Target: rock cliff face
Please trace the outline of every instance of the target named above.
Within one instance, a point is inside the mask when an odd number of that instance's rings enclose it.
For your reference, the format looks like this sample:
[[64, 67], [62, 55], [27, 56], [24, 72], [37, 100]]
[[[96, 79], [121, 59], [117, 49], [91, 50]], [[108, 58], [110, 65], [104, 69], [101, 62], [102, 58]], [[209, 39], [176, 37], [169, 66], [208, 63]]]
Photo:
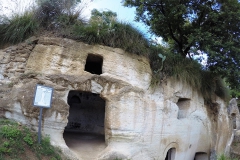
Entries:
[[93, 46], [67, 39], [42, 37], [29, 39], [26, 43], [0, 50], [0, 102], [1, 116], [14, 119], [35, 129], [38, 127], [39, 108], [32, 106], [36, 83], [54, 88], [52, 108], [43, 110], [43, 117], [42, 130], [43, 134], [50, 135], [52, 143], [60, 147], [74, 159], [86, 159], [66, 145], [63, 133], [68, 131], [87, 134], [96, 134], [104, 136], [105, 147], [92, 159], [110, 160], [115, 158], [137, 160], [191, 160], [195, 159], [202, 160], [213, 158], [217, 154], [223, 153], [232, 133], [231, 123], [229, 119], [225, 102], [219, 98], [215, 96], [214, 106], [205, 106], [203, 96], [186, 84], [169, 79], [153, 89], [151, 85], [151, 70], [148, 60], [143, 57], [126, 53], [120, 49], [115, 49], [98, 45]]

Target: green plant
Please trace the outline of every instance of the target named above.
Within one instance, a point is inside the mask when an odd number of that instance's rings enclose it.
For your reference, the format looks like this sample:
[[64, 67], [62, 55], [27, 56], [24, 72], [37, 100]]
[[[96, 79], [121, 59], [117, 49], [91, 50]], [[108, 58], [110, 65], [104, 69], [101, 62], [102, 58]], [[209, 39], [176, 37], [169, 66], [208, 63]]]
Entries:
[[4, 135], [2, 136], [8, 139], [15, 139], [21, 136], [21, 131], [16, 127], [18, 126], [14, 126], [10, 125], [11, 126], [6, 125], [4, 126], [3, 126], [1, 131], [0, 134]]
[[[134, 7], [136, 10], [136, 20], [140, 21], [146, 24], [149, 28], [150, 33], [153, 33], [159, 37], [162, 37], [164, 41], [168, 43], [174, 53], [178, 54], [186, 58], [191, 57], [198, 56], [199, 54], [203, 54], [207, 55], [206, 68], [219, 75], [225, 78], [226, 82], [228, 82], [231, 89], [240, 91], [240, 62], [239, 50], [240, 46], [239, 40], [240, 34], [239, 30], [240, 14], [240, 0], [215, 1], [203, 0], [199, 1], [193, 0], [184, 1], [174, 0], [146, 0], [142, 1], [138, 0], [124, 0], [124, 5], [128, 7]], [[229, 32], [223, 32], [227, 30]]]
[[4, 147], [9, 147], [10, 143], [7, 141], [6, 140], [3, 144]]
[[[197, 61], [189, 59], [190, 58], [185, 58], [178, 54], [174, 54], [167, 50], [163, 48], [159, 48], [156, 46], [152, 46], [151, 49], [149, 58], [150, 60], [151, 67], [153, 71], [152, 85], [153, 87], [162, 81], [166, 80], [167, 78], [171, 78], [176, 81], [180, 81], [184, 83], [188, 84], [198, 91], [200, 91], [207, 103], [211, 103], [212, 98], [215, 94], [225, 100], [228, 100], [230, 96], [229, 90], [223, 80], [219, 76], [215, 74], [210, 71], [203, 69], [201, 65]], [[159, 53], [160, 51], [163, 58], [165, 56], [167, 57], [164, 62], [164, 67], [162, 64], [162, 59], [160, 62]]]
[[1, 24], [0, 22], [0, 33], [1, 37], [0, 44], [11, 43], [16, 43], [20, 42], [24, 40], [33, 34], [38, 28], [38, 23], [33, 17], [33, 12], [28, 12], [28, 11], [21, 15], [16, 14], [10, 18], [6, 18]]
[[233, 158], [233, 159], [228, 157], [223, 154], [220, 154], [222, 155], [218, 156], [217, 160], [239, 160], [237, 158]]
[[140, 55], [148, 55], [148, 48], [149, 43], [147, 39], [145, 38], [143, 34], [131, 25], [127, 23], [117, 21], [116, 17], [116, 13], [109, 11], [105, 12], [100, 12], [96, 10], [92, 10], [92, 16], [89, 22], [89, 24], [85, 25], [74, 25], [72, 35], [73, 38], [79, 40], [83, 41], [89, 44], [100, 44], [116, 48], [121, 48], [126, 51], [132, 53]]
[[[41, 140], [41, 144], [37, 144], [35, 148], [34, 148], [37, 154], [37, 157], [40, 157], [41, 155], [50, 156], [52, 158], [56, 158], [54, 159], [60, 160], [61, 158], [61, 156], [59, 154], [60, 150], [56, 150], [58, 149], [56, 148], [52, 146], [51, 147], [50, 141], [50, 137], [46, 136], [48, 137], [43, 137], [42, 142]], [[55, 151], [59, 151], [57, 152]]]
[[33, 140], [30, 134], [28, 134], [23, 138], [26, 143], [31, 146], [32, 144], [33, 146]]
[[62, 159], [61, 155], [61, 150], [52, 146], [51, 146], [49, 137], [43, 137], [41, 144], [38, 144], [37, 139], [37, 134], [33, 132], [28, 128], [17, 123], [6, 119], [1, 119], [0, 117], [0, 160], [3, 159], [27, 159], [31, 157], [26, 157], [25, 153], [26, 149], [28, 153], [31, 153], [40, 160], [44, 157], [49, 157], [49, 159], [56, 160], [60, 160]]
[[10, 153], [11, 151], [12, 150], [6, 147], [0, 147], [0, 153]]

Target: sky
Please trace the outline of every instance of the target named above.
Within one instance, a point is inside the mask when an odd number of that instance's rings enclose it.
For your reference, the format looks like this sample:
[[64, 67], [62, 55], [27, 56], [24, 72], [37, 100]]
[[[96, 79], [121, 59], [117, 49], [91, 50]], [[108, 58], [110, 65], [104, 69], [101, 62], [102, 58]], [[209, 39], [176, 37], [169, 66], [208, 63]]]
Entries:
[[[117, 18], [121, 21], [130, 23], [140, 30], [146, 32], [147, 28], [146, 27], [143, 23], [139, 23], [134, 21], [135, 13], [135, 8], [131, 8], [123, 7], [121, 1], [123, 0], [82, 0], [82, 4], [84, 7], [85, 5], [83, 15], [84, 13], [85, 18], [89, 19], [91, 15], [91, 11], [92, 9], [96, 9], [100, 11], [105, 11], [109, 10], [117, 13]], [[9, 1], [4, 0], [0, 0], [0, 6], [1, 14], [9, 15], [14, 12], [23, 12], [28, 8], [29, 4], [31, 5], [35, 4], [33, 0], [7, 0]]]
[[[134, 25], [137, 28], [141, 31], [142, 31], [146, 32], [147, 28], [146, 27], [143, 23], [139, 23], [134, 21], [135, 13], [135, 8], [131, 8], [125, 7], [122, 5], [124, 4], [120, 2], [123, 0], [93, 0], [93, 1], [89, 3], [89, 7], [86, 8], [85, 13], [87, 15], [90, 17], [92, 8], [93, 9], [96, 9], [100, 11], [105, 11], [109, 10], [117, 13], [117, 17], [120, 21], [127, 22]], [[84, 0], [87, 1], [89, 0]]]
[[84, 11], [84, 13], [88, 19], [91, 15], [91, 11], [94, 9], [96, 9], [100, 11], [107, 11], [109, 10], [117, 13], [117, 18], [119, 21], [126, 22], [131, 24], [148, 38], [150, 38], [156, 40], [159, 44], [162, 40], [162, 38], [157, 38], [157, 37], [150, 34], [149, 32], [149, 28], [144, 24], [140, 22], [136, 22], [135, 19], [135, 8], [124, 7], [123, 4], [122, 0], [92, 0], [92, 2], [89, 1], [91, 0], [82, 0], [83, 5], [85, 3], [89, 3]]

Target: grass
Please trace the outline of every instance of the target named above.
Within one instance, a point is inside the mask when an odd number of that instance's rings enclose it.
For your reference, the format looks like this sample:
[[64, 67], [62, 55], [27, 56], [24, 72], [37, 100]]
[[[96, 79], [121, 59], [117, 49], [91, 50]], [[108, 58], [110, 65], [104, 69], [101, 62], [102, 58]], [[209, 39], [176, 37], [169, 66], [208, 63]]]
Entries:
[[228, 157], [223, 154], [220, 154], [222, 155], [218, 156], [217, 160], [239, 160], [237, 158], [233, 158], [233, 159]]
[[[202, 94], [204, 98], [207, 103], [211, 103], [211, 101], [215, 94], [226, 101], [229, 100], [229, 91], [221, 77], [218, 76], [207, 70], [204, 70], [200, 64], [196, 61], [188, 58], [184, 58], [180, 55], [171, 53], [165, 49], [161, 48], [153, 48], [153, 52], [151, 52], [150, 57], [149, 55], [151, 67], [153, 71], [153, 75], [152, 82], [153, 87], [159, 84], [160, 82], [165, 80], [170, 77], [177, 81], [180, 81], [184, 83], [188, 84], [194, 88]], [[160, 53], [165, 56], [166, 56], [164, 63], [160, 63], [161, 59], [158, 55]], [[160, 71], [159, 68], [163, 68]]]
[[43, 137], [43, 138], [40, 144], [38, 144], [37, 139], [37, 133], [30, 131], [30, 129], [24, 126], [20, 125], [16, 122], [6, 119], [0, 119], [0, 160], [14, 159], [19, 160], [25, 160], [29, 159], [30, 160], [34, 159], [39, 160], [43, 159], [56, 160], [61, 160], [63, 156], [61, 153], [60, 149], [51, 146], [49, 137]]
[[91, 44], [99, 44], [115, 48], [120, 48], [128, 52], [140, 55], [147, 55], [148, 53], [148, 45], [149, 45], [147, 40], [141, 32], [136, 29], [131, 25], [127, 23], [117, 21], [113, 19], [108, 20], [111, 22], [104, 22], [106, 21], [99, 19], [101, 20], [96, 21], [92, 21], [87, 25], [75, 25], [73, 29], [73, 38], [77, 40], [80, 40], [86, 43]]
[[13, 17], [9, 18], [6, 17], [0, 24], [0, 37], [1, 35], [0, 44], [3, 45], [9, 43], [13, 44], [21, 42], [30, 36], [34, 34], [35, 30], [36, 32], [39, 26], [38, 23], [33, 17], [33, 13], [31, 12], [26, 12], [22, 15], [15, 14]]

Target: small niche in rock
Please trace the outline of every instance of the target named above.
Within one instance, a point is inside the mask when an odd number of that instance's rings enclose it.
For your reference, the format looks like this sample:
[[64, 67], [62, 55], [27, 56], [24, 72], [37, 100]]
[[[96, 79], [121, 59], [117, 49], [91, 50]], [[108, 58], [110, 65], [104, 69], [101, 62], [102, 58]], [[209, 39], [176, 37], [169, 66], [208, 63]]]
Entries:
[[177, 101], [177, 105], [179, 108], [178, 117], [177, 118], [179, 119], [186, 118], [188, 113], [188, 111], [190, 107], [190, 99], [186, 98], [179, 98], [178, 103]]
[[165, 156], [165, 160], [175, 160], [176, 149], [174, 148], [170, 148], [167, 153], [166, 158]]
[[99, 75], [102, 74], [102, 70], [103, 58], [102, 56], [92, 54], [88, 54], [86, 61], [85, 67], [85, 71], [90, 72], [90, 73]]
[[232, 121], [233, 129], [237, 129], [236, 122], [236, 114], [234, 113], [232, 113], [231, 116]]
[[194, 160], [208, 160], [209, 159], [207, 153], [203, 152], [197, 152], [195, 155]]
[[65, 141], [67, 146], [81, 159], [88, 160], [96, 159], [96, 156], [106, 147], [105, 140], [105, 130], [104, 126], [105, 112], [105, 100], [100, 97], [99, 94], [95, 94], [93, 93], [73, 90], [68, 93], [67, 101], [69, 105], [69, 110], [68, 123], [64, 131], [63, 137]]

